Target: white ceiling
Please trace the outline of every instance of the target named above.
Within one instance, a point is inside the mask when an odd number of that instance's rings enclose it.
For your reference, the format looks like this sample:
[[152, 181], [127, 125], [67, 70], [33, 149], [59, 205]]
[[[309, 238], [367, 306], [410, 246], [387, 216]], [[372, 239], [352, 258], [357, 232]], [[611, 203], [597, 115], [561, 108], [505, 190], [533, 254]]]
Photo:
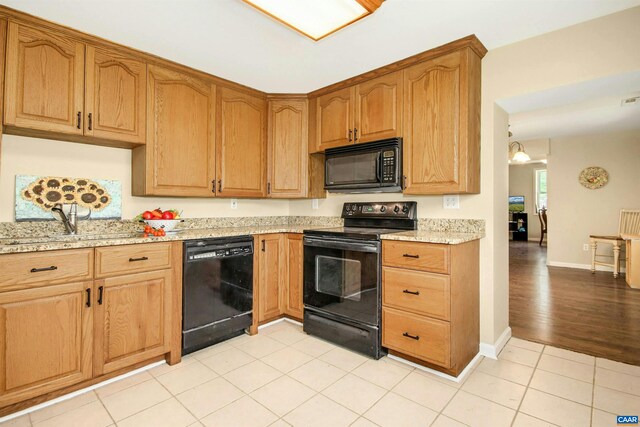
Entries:
[[164, 57], [267, 92], [308, 92], [473, 33], [490, 49], [638, 5], [639, 0], [387, 0], [376, 13], [319, 42], [314, 42], [265, 16], [239, 0], [2, 0], [5, 5]]
[[582, 134], [640, 130], [640, 101], [634, 105], [622, 106], [621, 101], [626, 98], [640, 96], [640, 72], [632, 72], [624, 74], [611, 76], [531, 94], [520, 96], [498, 102], [509, 114], [510, 129], [513, 134], [512, 140], [524, 141], [542, 138], [555, 138]]

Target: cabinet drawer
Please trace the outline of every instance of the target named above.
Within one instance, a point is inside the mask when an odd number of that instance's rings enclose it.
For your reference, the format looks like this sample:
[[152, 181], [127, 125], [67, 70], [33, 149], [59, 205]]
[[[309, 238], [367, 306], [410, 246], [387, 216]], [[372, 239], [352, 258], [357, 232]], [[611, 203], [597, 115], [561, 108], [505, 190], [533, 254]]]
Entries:
[[450, 326], [448, 322], [432, 319], [408, 313], [404, 313], [390, 308], [383, 308], [383, 325], [382, 342], [385, 347], [438, 365], [446, 368], [450, 368]]
[[0, 255], [0, 292], [24, 289], [46, 285], [75, 282], [93, 279], [93, 249], [77, 249], [75, 250], [49, 251]]
[[148, 244], [142, 244], [119, 246], [96, 248], [96, 278], [100, 278], [111, 277], [126, 274], [150, 271], [171, 268], [171, 243], [150, 243]]
[[421, 270], [449, 274], [449, 252], [450, 248], [446, 245], [398, 241], [383, 241], [382, 251], [383, 261], [383, 265]]
[[403, 310], [411, 311], [418, 314], [430, 316], [445, 320], [450, 320], [450, 285], [448, 276], [417, 271], [400, 269], [388, 267], [383, 267], [382, 277], [383, 285], [383, 304]]

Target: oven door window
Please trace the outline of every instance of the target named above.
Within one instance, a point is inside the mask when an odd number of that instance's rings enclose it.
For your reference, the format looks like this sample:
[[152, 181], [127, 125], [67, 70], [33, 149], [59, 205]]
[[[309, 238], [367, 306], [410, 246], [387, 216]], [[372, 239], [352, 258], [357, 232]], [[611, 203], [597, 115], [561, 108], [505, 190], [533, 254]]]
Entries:
[[329, 256], [318, 255], [316, 258], [315, 288], [317, 292], [335, 296], [355, 301], [360, 301], [362, 292], [362, 273], [361, 269], [362, 265], [359, 260], [353, 260]]
[[332, 186], [359, 184], [379, 184], [378, 167], [380, 152], [375, 150], [374, 152], [369, 152], [331, 157], [327, 158], [326, 163], [326, 184]]
[[304, 251], [304, 304], [315, 309], [371, 325], [377, 325], [379, 321], [379, 304], [380, 294], [378, 286], [379, 271], [378, 271], [379, 253], [338, 248], [309, 246], [305, 244]]

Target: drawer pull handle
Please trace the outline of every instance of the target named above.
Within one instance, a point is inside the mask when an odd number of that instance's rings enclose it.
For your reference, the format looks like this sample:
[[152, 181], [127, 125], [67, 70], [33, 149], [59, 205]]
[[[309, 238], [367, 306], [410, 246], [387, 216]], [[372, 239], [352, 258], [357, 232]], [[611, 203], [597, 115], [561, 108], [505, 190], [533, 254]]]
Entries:
[[403, 257], [412, 258], [418, 259], [421, 256], [417, 255], [407, 254], [403, 254]]
[[57, 270], [58, 267], [56, 266], [49, 266], [51, 267], [39, 268], [33, 268], [29, 271], [32, 273], [35, 273], [40, 272]]
[[402, 334], [404, 335], [402, 336], [416, 340], [419, 340], [420, 338], [420, 337], [416, 335], [417, 336], [412, 335], [407, 332], [406, 332]]
[[103, 296], [104, 286], [100, 286], [98, 289], [99, 292], [97, 301], [99, 305], [102, 305], [103, 303]]
[[403, 293], [414, 295], [418, 295], [421, 293], [418, 291], [411, 291], [407, 289], [406, 289], [402, 291], [404, 292]]
[[145, 261], [149, 259], [148, 257], [144, 256], [143, 257], [135, 258], [129, 258], [129, 262], [134, 262]]

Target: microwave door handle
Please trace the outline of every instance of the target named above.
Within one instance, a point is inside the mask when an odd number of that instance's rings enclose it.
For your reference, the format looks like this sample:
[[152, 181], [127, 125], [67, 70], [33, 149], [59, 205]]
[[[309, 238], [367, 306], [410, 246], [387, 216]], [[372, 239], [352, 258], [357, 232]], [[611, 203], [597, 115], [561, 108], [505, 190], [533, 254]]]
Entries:
[[383, 153], [379, 152], [376, 158], [376, 176], [377, 182], [378, 184], [382, 184], [382, 159], [381, 161], [382, 154]]

